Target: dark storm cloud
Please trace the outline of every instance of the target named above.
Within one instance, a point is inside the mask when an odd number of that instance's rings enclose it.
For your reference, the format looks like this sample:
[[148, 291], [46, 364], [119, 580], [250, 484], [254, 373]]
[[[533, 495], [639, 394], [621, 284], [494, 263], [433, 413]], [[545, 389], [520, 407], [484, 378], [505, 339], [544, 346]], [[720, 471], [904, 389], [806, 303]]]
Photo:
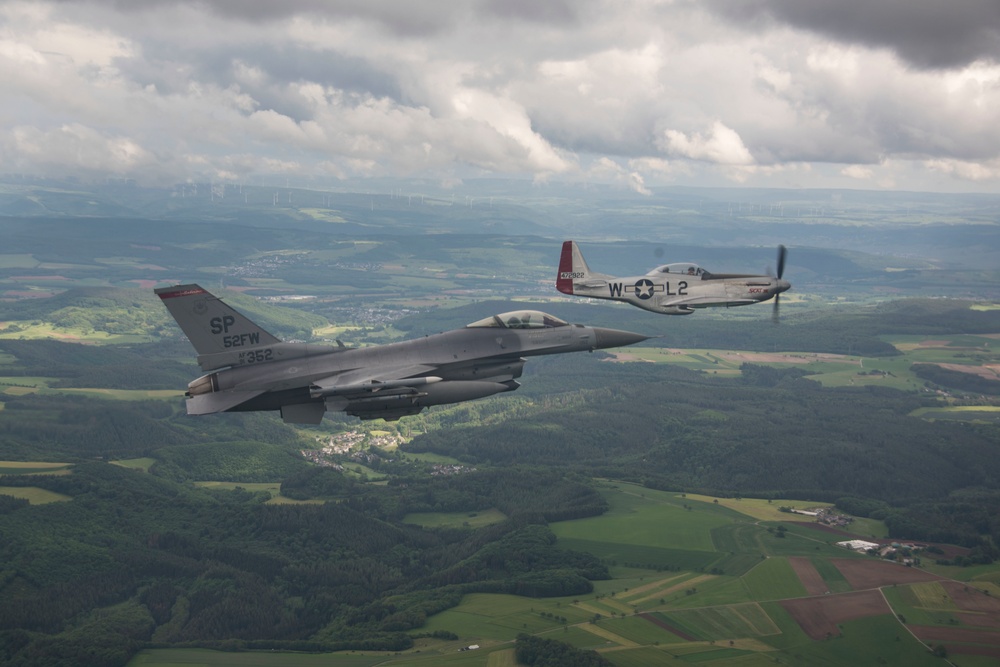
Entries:
[[784, 23], [821, 34], [840, 41], [893, 50], [904, 60], [916, 67], [928, 69], [960, 67], [981, 59], [1000, 63], [1000, 0], [707, 0], [706, 4], [732, 23], [751, 29], [773, 22]]
[[398, 101], [400, 97], [400, 89], [396, 78], [374, 67], [371, 63], [358, 57], [350, 56], [327, 50], [323, 51], [299, 48], [291, 43], [279, 48], [268, 46], [230, 55], [249, 65], [259, 68], [275, 79], [285, 81], [309, 81], [351, 92], [367, 92], [377, 97], [388, 97]]
[[578, 9], [585, 3], [579, 2], [571, 3], [562, 1], [514, 0], [486, 0], [483, 6], [484, 12], [503, 18], [543, 24], [575, 25], [578, 21]]
[[271, 109], [297, 121], [313, 118], [314, 112], [304, 101], [288, 94], [286, 86], [289, 82], [308, 82], [363, 96], [367, 95], [399, 101], [400, 92], [395, 80], [374, 69], [367, 63], [356, 58], [330, 53], [311, 54], [297, 49], [273, 49], [267, 48], [240, 55], [240, 63], [260, 69], [267, 76], [260, 82], [241, 82], [240, 88], [255, 99], [261, 109]]
[[[297, 82], [308, 82], [341, 91], [401, 101], [401, 92], [397, 79], [359, 58], [330, 51], [319, 51], [289, 43], [279, 46], [265, 44], [256, 47], [238, 46], [224, 50], [211, 47], [197, 54], [187, 53], [185, 63], [175, 62], [176, 52], [171, 45], [146, 43], [144, 60], [122, 59], [118, 66], [123, 74], [141, 86], [152, 85], [162, 94], [176, 94], [186, 90], [193, 80], [224, 88], [239, 80], [239, 88], [256, 101], [258, 109], [272, 109], [297, 121], [312, 118], [312, 112], [297, 98], [288, 94], [288, 85]], [[238, 67], [256, 69], [261, 75], [251, 80], [240, 80], [236, 71]]]
[[[463, 3], [449, 3], [432, 0], [409, 0], [405, 2], [390, 0], [140, 0], [90, 0], [87, 4], [107, 6], [123, 13], [135, 13], [157, 9], [182, 6], [207, 10], [228, 20], [239, 20], [260, 24], [296, 17], [310, 16], [332, 20], [360, 18], [378, 23], [391, 33], [403, 36], [428, 36], [449, 29], [464, 11]], [[79, 5], [78, 0], [56, 0], [67, 5]]]

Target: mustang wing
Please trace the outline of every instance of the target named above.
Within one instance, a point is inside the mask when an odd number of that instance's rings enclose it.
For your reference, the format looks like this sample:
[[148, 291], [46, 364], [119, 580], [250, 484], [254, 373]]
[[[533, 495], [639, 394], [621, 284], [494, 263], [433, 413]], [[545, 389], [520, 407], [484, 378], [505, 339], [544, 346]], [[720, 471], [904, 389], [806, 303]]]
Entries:
[[727, 305], [734, 306], [758, 303], [754, 300], [750, 299], [734, 299], [723, 296], [681, 296], [681, 297], [667, 301], [660, 302], [662, 307], [700, 308], [719, 305]]

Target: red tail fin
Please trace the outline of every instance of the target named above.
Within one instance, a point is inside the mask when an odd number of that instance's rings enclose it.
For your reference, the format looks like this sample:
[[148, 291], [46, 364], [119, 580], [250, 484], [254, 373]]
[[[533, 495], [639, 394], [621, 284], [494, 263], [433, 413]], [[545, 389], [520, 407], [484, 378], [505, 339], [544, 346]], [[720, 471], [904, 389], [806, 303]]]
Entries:
[[565, 294], [573, 295], [573, 241], [564, 241], [562, 248], [557, 276], [556, 285], [557, 290]]

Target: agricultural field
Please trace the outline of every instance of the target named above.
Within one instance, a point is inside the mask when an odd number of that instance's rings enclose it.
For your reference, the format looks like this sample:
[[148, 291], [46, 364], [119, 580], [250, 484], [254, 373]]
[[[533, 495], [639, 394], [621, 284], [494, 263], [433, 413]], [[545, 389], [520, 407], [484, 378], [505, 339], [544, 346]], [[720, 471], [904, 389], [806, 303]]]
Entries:
[[5, 322], [0, 328], [0, 339], [27, 340], [57, 340], [65, 342], [70, 342], [94, 344], [125, 344], [151, 342], [153, 337], [140, 333], [112, 333], [99, 330], [70, 327], [61, 327], [51, 323], [41, 322]]
[[148, 472], [151, 466], [156, 463], [156, 459], [149, 457], [141, 457], [141, 458], [118, 460], [119, 461], [111, 461], [112, 464], [121, 466], [127, 468]]
[[[627, 484], [606, 484], [604, 492], [611, 504], [614, 531], [592, 518], [554, 524], [561, 545], [600, 544], [603, 537], [612, 542], [620, 532], [628, 540], [635, 526], [658, 522], [659, 530], [678, 535], [678, 544], [692, 550], [705, 547], [706, 536], [727, 551], [749, 549], [753, 567], [739, 576], [708, 574], [695, 570], [665, 571], [646, 570], [612, 559], [613, 581], [597, 583], [592, 597], [543, 600], [487, 595], [470, 595], [458, 607], [429, 618], [427, 628], [449, 630], [478, 643], [509, 639], [517, 627], [601, 652], [616, 665], [671, 665], [679, 657], [708, 665], [757, 664], [816, 665], [829, 650], [827, 632], [838, 637], [833, 664], [853, 664], [872, 654], [905, 654], [907, 663], [890, 659], [887, 664], [933, 665], [939, 663], [894, 615], [898, 604], [904, 615], [920, 600], [935, 596], [918, 587], [943, 586], [934, 575], [868, 557], [857, 557], [831, 544], [844, 536], [828, 533], [809, 531], [808, 537], [791, 532], [778, 540], [762, 526], [742, 521], [728, 508], [696, 497], [652, 491]], [[616, 555], [668, 548], [651, 529], [646, 544], [639, 541]], [[778, 555], [761, 558], [759, 541], [770, 539], [780, 552], [804, 554], [799, 556]], [[766, 501], [747, 503], [748, 514], [767, 512]], [[546, 631], [539, 625], [553, 618], [564, 626]], [[810, 596], [806, 583], [824, 588], [824, 594]], [[980, 618], [1000, 619], [1000, 614], [980, 611]], [[911, 586], [922, 593], [901, 598]], [[788, 517], [786, 513], [775, 513], [777, 521]], [[803, 522], [800, 516], [788, 526]], [[613, 554], [609, 547], [598, 551]], [[802, 503], [813, 508], [820, 503]], [[915, 615], [920, 621], [933, 619]]]
[[270, 494], [270, 499], [266, 502], [269, 504], [320, 504], [325, 501], [319, 500], [296, 500], [282, 496], [280, 492], [280, 482], [274, 482], [251, 483], [235, 482], [203, 481], [201, 482], [194, 482], [194, 485], [202, 488], [224, 490], [233, 490], [240, 488], [251, 493], [264, 492]]
[[43, 474], [47, 475], [60, 474], [69, 474], [72, 467], [71, 463], [31, 461], [0, 461], [0, 475], [30, 475]]
[[0, 376], [0, 395], [19, 396], [36, 393], [45, 395], [58, 394], [89, 396], [96, 398], [124, 401], [163, 400], [177, 400], [183, 396], [183, 389], [158, 389], [154, 390], [86, 387], [56, 387], [50, 386], [58, 382], [58, 378], [35, 376]]
[[495, 509], [483, 510], [485, 511], [468, 512], [409, 513], [402, 520], [406, 523], [427, 527], [468, 528], [477, 528], [504, 521], [507, 517], [501, 512]]
[[[883, 656], [889, 665], [942, 665], [924, 642], [944, 642], [954, 665], [978, 666], [977, 659], [990, 650], [1000, 622], [1000, 601], [972, 585], [959, 583], [913, 568], [854, 554], [830, 545], [844, 536], [812, 530], [803, 533], [802, 517], [784, 523], [785, 512], [771, 522], [751, 516], [769, 508], [745, 504], [751, 514], [739, 514], [733, 508], [683, 495], [604, 480], [600, 488], [611, 506], [606, 521], [582, 519], [551, 524], [561, 547], [590, 546], [609, 563], [612, 579], [596, 582], [592, 594], [541, 599], [502, 594], [469, 593], [458, 606], [428, 617], [413, 648], [397, 654], [356, 652], [324, 654], [324, 664], [348, 667], [380, 664], [395, 667], [450, 665], [464, 667], [514, 665], [512, 647], [518, 633], [535, 634], [599, 652], [615, 665], [652, 667], [693, 661], [709, 666], [785, 664], [806, 667], [816, 664], [862, 664], [872, 655]], [[151, 667], [188, 664], [229, 665], [232, 655], [182, 650], [146, 650], [134, 658], [130, 667]], [[686, 554], [705, 554], [700, 566], [649, 567], [631, 560], [657, 553]], [[436, 513], [409, 517], [410, 521], [452, 526], [471, 518], [463, 513]], [[708, 571], [707, 564], [746, 556], [748, 565], [729, 575], [724, 569]], [[287, 664], [289, 654], [252, 654], [253, 663], [264, 666]], [[457, 640], [431, 639], [426, 634], [446, 631], [459, 636]], [[766, 528], [786, 525], [786, 536], [780, 539]], [[240, 485], [249, 490], [269, 490], [268, 485]], [[458, 650], [474, 644], [481, 648], [473, 651]]]
[[853, 355], [821, 353], [750, 352], [731, 350], [716, 350], [646, 347], [632, 348], [614, 355], [621, 361], [642, 361], [677, 365], [694, 370], [725, 376], [739, 376], [741, 364], [748, 363], [779, 367], [797, 366], [809, 372], [806, 377], [828, 387], [876, 385], [911, 391], [923, 390], [925, 382], [914, 374], [911, 367], [917, 363], [944, 364], [947, 368], [997, 378], [995, 368], [1000, 367], [1000, 342], [993, 336], [943, 335], [939, 336], [887, 336], [882, 338], [903, 353], [897, 357], [864, 357]]
[[619, 560], [632, 560], [629, 545], [638, 549], [659, 549], [665, 552], [713, 552], [714, 548], [709, 530], [714, 526], [727, 524], [729, 520], [710, 508], [697, 512], [684, 508], [684, 502], [674, 494], [645, 489], [636, 485], [622, 484], [617, 491], [606, 493], [612, 508], [602, 516], [557, 524], [553, 528], [559, 538], [570, 543], [585, 541], [601, 541], [602, 535], [611, 538], [606, 543], [610, 549], [620, 549]]
[[6, 377], [0, 376], [0, 393], [14, 396], [18, 396], [37, 392], [48, 388], [48, 384], [55, 381], [55, 378], [47, 377], [15, 376]]
[[71, 497], [36, 487], [14, 487], [0, 486], [0, 495], [6, 495], [25, 500], [34, 505], [40, 505], [55, 502], [59, 502], [71, 500]]
[[[290, 654], [267, 652], [254, 653], [242, 652], [237, 653], [202, 649], [148, 649], [140, 652], [128, 663], [129, 667], [180, 667], [189, 665], [193, 667], [279, 667], [289, 664]], [[381, 655], [349, 655], [337, 656], [332, 663], [329, 655], [299, 653], [294, 655], [294, 665], [302, 667], [325, 667], [331, 665], [335, 667], [371, 667], [384, 663], [385, 657]]]
[[939, 407], [921, 408], [912, 414], [926, 420], [950, 420], [979, 423], [990, 423], [995, 424], [1000, 423], [1000, 406], [985, 405], [979, 406], [952, 406], [944, 405]]
[[[741, 364], [747, 363], [779, 367], [800, 367], [808, 373], [807, 377], [827, 387], [883, 386], [908, 391], [921, 391], [927, 383], [913, 372], [913, 364], [935, 364], [947, 369], [973, 374], [988, 379], [1000, 379], [1000, 342], [995, 335], [956, 334], [929, 336], [886, 336], [880, 337], [903, 354], [895, 357], [864, 357], [851, 354], [762, 352], [728, 350], [633, 347], [613, 355], [620, 361], [639, 361], [679, 365], [689, 369], [722, 376], [739, 376]], [[968, 409], [972, 414], [947, 414], [948, 408], [927, 408], [925, 418], [996, 421], [995, 408]]]
[[783, 507], [805, 510], [830, 507], [830, 503], [811, 503], [807, 501], [780, 499], [732, 498], [719, 498], [688, 493], [683, 496], [689, 500], [717, 504], [761, 521], [795, 521], [810, 522], [815, 520], [810, 516], [779, 511]]

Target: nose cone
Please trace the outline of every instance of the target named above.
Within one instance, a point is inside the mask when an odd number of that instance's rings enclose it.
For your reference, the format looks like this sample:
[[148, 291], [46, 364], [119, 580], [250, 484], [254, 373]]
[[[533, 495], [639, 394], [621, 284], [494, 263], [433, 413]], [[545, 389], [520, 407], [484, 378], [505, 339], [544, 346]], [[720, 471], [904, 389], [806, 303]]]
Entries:
[[648, 339], [650, 336], [635, 333], [627, 331], [596, 327], [592, 327], [595, 334], [595, 349], [601, 349], [618, 347], [631, 345]]
[[777, 279], [775, 287], [775, 293], [779, 294], [788, 290], [791, 286], [790, 282], [786, 280], [782, 279]]

